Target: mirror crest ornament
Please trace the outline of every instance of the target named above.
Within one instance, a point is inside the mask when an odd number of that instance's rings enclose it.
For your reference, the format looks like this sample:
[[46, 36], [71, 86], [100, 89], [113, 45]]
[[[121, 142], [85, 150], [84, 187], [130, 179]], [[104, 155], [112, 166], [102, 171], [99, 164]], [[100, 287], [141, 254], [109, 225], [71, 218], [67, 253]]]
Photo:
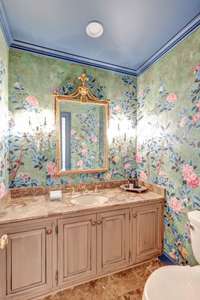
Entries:
[[93, 95], [88, 86], [88, 77], [84, 72], [78, 79], [80, 80], [80, 84], [74, 92], [68, 95], [54, 94], [55, 98], [56, 137], [56, 160], [58, 172], [58, 175], [88, 173], [97, 173], [106, 172], [108, 169], [108, 135], [107, 137], [109, 114], [109, 100], [105, 99], [100, 99]]

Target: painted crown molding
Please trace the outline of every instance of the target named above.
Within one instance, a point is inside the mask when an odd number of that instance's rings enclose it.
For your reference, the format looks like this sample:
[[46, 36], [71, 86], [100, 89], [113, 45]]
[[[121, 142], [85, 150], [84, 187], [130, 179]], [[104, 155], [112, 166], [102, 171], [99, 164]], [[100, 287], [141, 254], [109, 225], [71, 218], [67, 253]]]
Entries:
[[82, 64], [113, 71], [136, 76], [137, 74], [136, 70], [129, 68], [97, 60], [82, 56], [71, 54], [66, 52], [53, 49], [40, 46], [29, 43], [22, 41], [13, 39], [10, 45], [11, 48], [19, 49], [22, 50], [38, 54], [56, 58], [73, 62], [74, 63]]
[[5, 10], [3, 3], [2, 4], [1, 0], [0, 1], [0, 25], [2, 29], [5, 39], [9, 47], [12, 42], [13, 38], [11, 32], [11, 30], [9, 24], [7, 20], [8, 20]]
[[105, 62], [82, 56], [72, 54], [54, 49], [44, 47], [37, 45], [32, 44], [25, 41], [17, 40], [13, 38], [8, 20], [3, 3], [0, 1], [0, 25], [3, 31], [6, 40], [8, 44], [11, 48], [18, 49], [38, 54], [56, 58], [73, 62], [74, 63], [82, 64], [113, 71], [126, 74], [131, 75], [137, 76], [141, 74], [157, 61], [171, 50], [180, 42], [183, 40], [200, 26], [200, 13], [188, 23], [163, 46], [151, 56], [135, 70], [131, 68], [121, 66]]
[[185, 39], [186, 38], [200, 26], [200, 13], [195, 17], [188, 23], [163, 46], [158, 50], [140, 66], [137, 70], [137, 75], [139, 75], [143, 73], [146, 70], [153, 64], [170, 51], [179, 43]]

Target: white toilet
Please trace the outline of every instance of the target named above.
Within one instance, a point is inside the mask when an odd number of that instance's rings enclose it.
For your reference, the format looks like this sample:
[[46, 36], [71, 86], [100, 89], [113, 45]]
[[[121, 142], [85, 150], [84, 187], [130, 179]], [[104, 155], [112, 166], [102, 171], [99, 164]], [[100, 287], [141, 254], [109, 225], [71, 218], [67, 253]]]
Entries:
[[193, 251], [195, 257], [199, 265], [193, 267], [187, 266], [169, 266], [163, 267], [153, 272], [146, 282], [143, 295], [143, 300], [200, 300], [200, 211], [197, 210], [190, 212], [189, 211], [188, 216], [191, 227], [191, 239]]

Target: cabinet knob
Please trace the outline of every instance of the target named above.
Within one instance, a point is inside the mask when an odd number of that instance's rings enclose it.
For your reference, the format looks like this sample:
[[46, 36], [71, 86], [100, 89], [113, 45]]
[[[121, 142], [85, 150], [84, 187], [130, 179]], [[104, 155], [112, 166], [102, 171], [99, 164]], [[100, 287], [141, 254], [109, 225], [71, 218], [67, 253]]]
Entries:
[[102, 220], [98, 220], [97, 223], [98, 225], [102, 224]]
[[91, 220], [91, 225], [94, 226], [96, 225], [96, 221]]
[[137, 218], [137, 213], [133, 213], [132, 217], [133, 215], [133, 218]]
[[5, 249], [6, 245], [7, 247], [8, 241], [8, 236], [9, 235], [5, 234], [1, 236], [0, 241], [0, 248], [1, 250]]
[[48, 235], [52, 234], [52, 229], [46, 229], [46, 234]]

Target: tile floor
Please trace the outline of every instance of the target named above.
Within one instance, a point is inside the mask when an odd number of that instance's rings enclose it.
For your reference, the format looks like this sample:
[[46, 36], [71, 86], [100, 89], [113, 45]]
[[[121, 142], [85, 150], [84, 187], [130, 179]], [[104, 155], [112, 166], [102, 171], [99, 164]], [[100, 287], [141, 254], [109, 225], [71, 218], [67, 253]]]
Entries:
[[158, 259], [154, 259], [137, 267], [103, 278], [78, 286], [74, 288], [68, 289], [51, 296], [44, 298], [44, 300], [141, 300], [144, 286], [145, 283], [150, 274], [155, 270], [164, 265]]

